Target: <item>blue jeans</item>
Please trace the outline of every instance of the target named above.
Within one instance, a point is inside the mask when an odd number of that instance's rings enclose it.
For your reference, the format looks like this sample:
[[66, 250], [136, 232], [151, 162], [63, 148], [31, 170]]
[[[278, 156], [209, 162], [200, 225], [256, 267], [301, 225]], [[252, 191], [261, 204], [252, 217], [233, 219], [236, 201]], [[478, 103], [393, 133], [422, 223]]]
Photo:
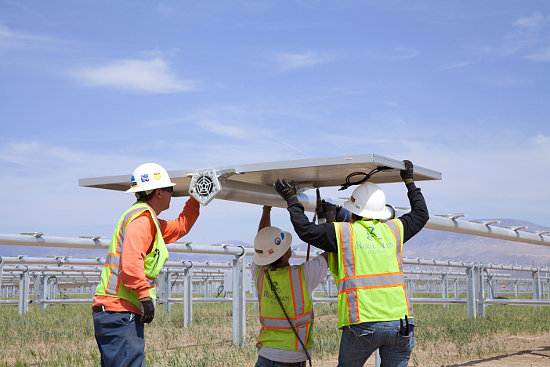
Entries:
[[105, 311], [93, 313], [95, 336], [101, 355], [101, 367], [125, 367], [144, 366], [145, 356], [144, 349], [145, 345], [144, 336], [144, 325], [140, 320], [140, 316], [130, 312], [116, 312]]
[[398, 333], [400, 325], [400, 320], [395, 321], [379, 322], [370, 322], [352, 325], [344, 327], [341, 338], [338, 362], [338, 367], [356, 367], [363, 366], [366, 361], [375, 350], [379, 349], [381, 361], [381, 367], [406, 367], [409, 361], [410, 355], [415, 343], [414, 338], [414, 325], [410, 323], [410, 332], [408, 336], [403, 336]]

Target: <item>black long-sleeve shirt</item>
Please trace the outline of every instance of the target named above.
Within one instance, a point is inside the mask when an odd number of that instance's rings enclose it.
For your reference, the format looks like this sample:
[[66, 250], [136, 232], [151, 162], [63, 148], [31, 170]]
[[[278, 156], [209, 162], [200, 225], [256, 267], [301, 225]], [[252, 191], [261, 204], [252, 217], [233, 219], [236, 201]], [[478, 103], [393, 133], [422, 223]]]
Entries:
[[[337, 252], [337, 240], [334, 225], [330, 223], [317, 224], [310, 222], [304, 212], [304, 207], [295, 196], [287, 200], [288, 208], [294, 229], [301, 240], [312, 245], [328, 252]], [[420, 231], [429, 219], [429, 213], [423, 196], [420, 189], [416, 187], [414, 182], [406, 184], [408, 190], [407, 194], [411, 205], [411, 211], [398, 218], [403, 223], [404, 235], [404, 243]]]

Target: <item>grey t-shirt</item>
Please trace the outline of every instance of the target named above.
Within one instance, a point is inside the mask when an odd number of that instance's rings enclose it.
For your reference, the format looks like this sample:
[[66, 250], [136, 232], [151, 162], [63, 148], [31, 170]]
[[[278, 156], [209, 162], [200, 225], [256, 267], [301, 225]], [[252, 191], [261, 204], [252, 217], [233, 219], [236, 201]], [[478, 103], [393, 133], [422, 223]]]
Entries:
[[[320, 255], [304, 263], [304, 272], [306, 281], [306, 285], [311, 298], [313, 290], [327, 277], [328, 265], [324, 258]], [[267, 347], [262, 347], [258, 349], [258, 354], [263, 357], [273, 361], [291, 363], [307, 361], [307, 357], [303, 351], [292, 351]], [[256, 264], [252, 263], [251, 270], [252, 277], [254, 277], [258, 268]], [[312, 347], [307, 350], [310, 358], [312, 354]]]

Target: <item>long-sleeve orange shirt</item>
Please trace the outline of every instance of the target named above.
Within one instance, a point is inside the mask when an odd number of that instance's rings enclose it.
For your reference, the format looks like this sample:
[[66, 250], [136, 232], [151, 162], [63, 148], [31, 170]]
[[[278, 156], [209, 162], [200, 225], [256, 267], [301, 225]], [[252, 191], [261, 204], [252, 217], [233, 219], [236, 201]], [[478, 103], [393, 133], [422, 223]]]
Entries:
[[[120, 278], [125, 287], [136, 292], [139, 298], [147, 297], [151, 287], [146, 279], [144, 267], [144, 258], [152, 249], [156, 231], [156, 227], [149, 211], [145, 211], [131, 222], [127, 227], [123, 243]], [[190, 198], [186, 203], [182, 211], [177, 219], [168, 221], [159, 219], [160, 227], [165, 244], [171, 243], [177, 240], [189, 232], [199, 215], [199, 203], [194, 198]], [[93, 306], [103, 305], [106, 311], [129, 311], [137, 314], [141, 314], [139, 308], [127, 300], [115, 297], [100, 295], [95, 295], [94, 298]]]

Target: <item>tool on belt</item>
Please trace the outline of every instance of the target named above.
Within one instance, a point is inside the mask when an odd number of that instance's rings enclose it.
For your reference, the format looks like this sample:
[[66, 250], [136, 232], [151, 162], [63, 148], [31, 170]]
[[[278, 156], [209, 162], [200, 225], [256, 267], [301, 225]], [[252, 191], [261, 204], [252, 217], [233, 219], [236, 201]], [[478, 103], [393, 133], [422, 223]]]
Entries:
[[405, 322], [404, 324], [403, 319], [400, 319], [400, 325], [399, 334], [403, 336], [408, 336], [410, 332], [410, 325], [406, 314], [405, 317]]

